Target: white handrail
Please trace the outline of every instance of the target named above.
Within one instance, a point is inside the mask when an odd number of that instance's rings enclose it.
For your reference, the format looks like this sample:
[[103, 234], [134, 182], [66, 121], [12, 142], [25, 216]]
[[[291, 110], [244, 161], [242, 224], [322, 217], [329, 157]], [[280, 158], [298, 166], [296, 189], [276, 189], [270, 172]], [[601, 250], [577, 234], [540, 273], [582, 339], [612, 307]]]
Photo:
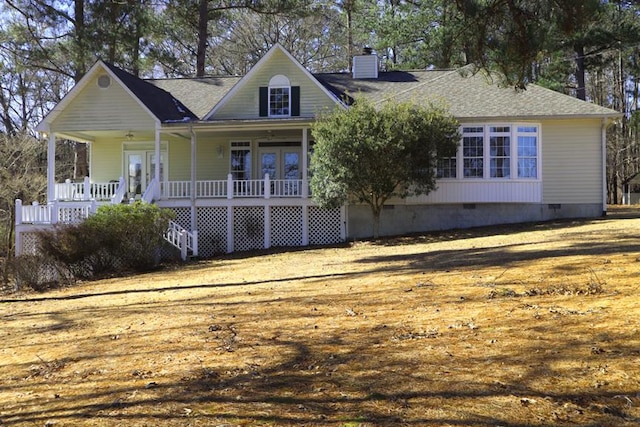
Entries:
[[148, 203], [152, 203], [156, 198], [157, 200], [157, 196], [159, 193], [159, 185], [155, 178], [153, 178], [142, 195], [141, 200]]
[[121, 203], [124, 198], [126, 194], [126, 182], [124, 178], [120, 177], [117, 188], [116, 189], [113, 195], [110, 200], [111, 204], [117, 204]]
[[191, 232], [187, 231], [178, 224], [173, 221], [169, 221], [169, 226], [164, 236], [168, 242], [180, 250], [182, 260], [186, 260], [189, 249], [195, 257], [198, 253], [197, 236], [197, 232]]

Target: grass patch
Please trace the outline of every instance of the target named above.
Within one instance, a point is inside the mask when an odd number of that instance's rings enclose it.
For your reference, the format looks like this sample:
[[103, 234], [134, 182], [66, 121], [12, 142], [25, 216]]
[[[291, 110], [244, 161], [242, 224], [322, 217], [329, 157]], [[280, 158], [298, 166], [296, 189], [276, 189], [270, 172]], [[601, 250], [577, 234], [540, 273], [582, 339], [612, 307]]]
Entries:
[[0, 302], [0, 338], [0, 425], [167, 426], [266, 426], [529, 425], [601, 425], [634, 426], [640, 422], [640, 309], [636, 301], [640, 292], [640, 242], [628, 232], [640, 226], [640, 220], [627, 213], [626, 217], [451, 232], [295, 252], [266, 252], [199, 262], [177, 269], [92, 282], [44, 293], [6, 294]]

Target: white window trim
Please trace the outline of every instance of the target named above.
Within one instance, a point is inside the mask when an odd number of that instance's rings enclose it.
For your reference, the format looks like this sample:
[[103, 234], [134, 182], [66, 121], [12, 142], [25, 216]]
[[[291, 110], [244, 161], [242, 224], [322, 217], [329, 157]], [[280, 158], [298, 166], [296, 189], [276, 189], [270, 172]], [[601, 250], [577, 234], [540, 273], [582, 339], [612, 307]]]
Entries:
[[[268, 88], [268, 94], [267, 107], [268, 117], [276, 117], [274, 118], [283, 117], [291, 117], [291, 86], [271, 86], [271, 84]], [[274, 89], [287, 89], [288, 93], [288, 104], [287, 108], [288, 114], [272, 114], [271, 105], [271, 98], [272, 96], [271, 91]]]
[[[254, 151], [253, 146], [251, 140], [230, 140], [229, 143], [229, 148], [228, 173], [233, 174], [232, 166], [231, 162], [233, 157], [231, 152], [235, 151], [243, 150], [248, 149], [250, 156], [250, 163], [254, 161], [253, 156]], [[253, 176], [253, 168], [252, 164], [250, 164], [249, 167], [249, 178], [244, 178], [250, 180]]]
[[[456, 178], [438, 178], [438, 181], [451, 181], [484, 182], [488, 181], [497, 182], [512, 182], [516, 181], [533, 182], [542, 182], [541, 153], [541, 141], [542, 127], [539, 122], [484, 122], [482, 123], [464, 123], [460, 125], [459, 130], [461, 136], [456, 156]], [[490, 163], [491, 159], [490, 150], [490, 136], [493, 134], [489, 131], [493, 127], [510, 127], [510, 178], [490, 178]], [[483, 177], [464, 178], [464, 170], [463, 139], [464, 136], [463, 129], [466, 127], [483, 127]], [[518, 136], [535, 136], [536, 140], [536, 178], [518, 177]], [[518, 127], [535, 127], [537, 132], [518, 132]], [[474, 134], [466, 134], [470, 136]]]

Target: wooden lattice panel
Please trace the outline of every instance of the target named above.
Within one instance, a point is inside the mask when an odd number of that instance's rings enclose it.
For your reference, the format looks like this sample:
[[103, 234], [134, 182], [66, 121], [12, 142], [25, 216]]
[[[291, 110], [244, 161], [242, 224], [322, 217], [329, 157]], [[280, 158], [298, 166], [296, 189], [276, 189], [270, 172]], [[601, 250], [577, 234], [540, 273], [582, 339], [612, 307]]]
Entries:
[[251, 206], [247, 207], [233, 207], [233, 221], [234, 251], [244, 251], [264, 248], [264, 232], [265, 228], [264, 221], [264, 207], [258, 206]]
[[58, 222], [66, 224], [76, 224], [81, 222], [85, 220], [87, 216], [87, 212], [86, 208], [80, 207], [62, 207], [59, 209], [59, 213]]
[[293, 206], [275, 206], [271, 208], [271, 225], [270, 229], [271, 235], [271, 247], [302, 246], [302, 208]]
[[320, 245], [333, 244], [341, 242], [341, 213], [340, 208], [328, 209], [314, 206], [310, 206], [308, 211], [309, 221], [309, 245]]
[[35, 255], [38, 253], [39, 239], [37, 233], [33, 232], [21, 232], [22, 242], [22, 254], [29, 255]]
[[198, 239], [198, 252], [200, 257], [210, 257], [220, 253], [226, 253], [227, 249], [227, 207], [205, 207], [197, 209]]
[[176, 217], [175, 217], [174, 221], [186, 230], [192, 231], [191, 222], [191, 212], [190, 208], [171, 208], [175, 213]]

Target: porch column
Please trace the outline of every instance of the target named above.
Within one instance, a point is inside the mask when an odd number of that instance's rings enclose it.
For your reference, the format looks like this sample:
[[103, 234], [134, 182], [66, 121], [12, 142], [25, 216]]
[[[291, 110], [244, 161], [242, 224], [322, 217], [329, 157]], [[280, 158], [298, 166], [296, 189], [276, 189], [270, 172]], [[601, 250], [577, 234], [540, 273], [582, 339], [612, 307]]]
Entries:
[[197, 190], [196, 186], [197, 168], [197, 143], [196, 134], [194, 130], [190, 127], [191, 139], [191, 175], [190, 177], [191, 181], [190, 185], [191, 189], [190, 193], [191, 209], [191, 231], [197, 232], [197, 213], [196, 206]]
[[308, 145], [308, 128], [303, 128], [302, 131], [302, 182], [303, 180], [302, 190], [301, 194], [303, 198], [308, 198], [308, 166], [309, 160]]
[[53, 132], [49, 131], [48, 137], [47, 158], [48, 163], [47, 168], [47, 201], [52, 202], [55, 198], [55, 169], [56, 137]]
[[156, 195], [156, 200], [160, 199], [161, 195], [160, 169], [161, 161], [161, 155], [160, 132], [160, 125], [156, 123], [155, 136], [155, 158], [156, 160], [155, 165], [154, 178], [156, 182], [157, 186]]

